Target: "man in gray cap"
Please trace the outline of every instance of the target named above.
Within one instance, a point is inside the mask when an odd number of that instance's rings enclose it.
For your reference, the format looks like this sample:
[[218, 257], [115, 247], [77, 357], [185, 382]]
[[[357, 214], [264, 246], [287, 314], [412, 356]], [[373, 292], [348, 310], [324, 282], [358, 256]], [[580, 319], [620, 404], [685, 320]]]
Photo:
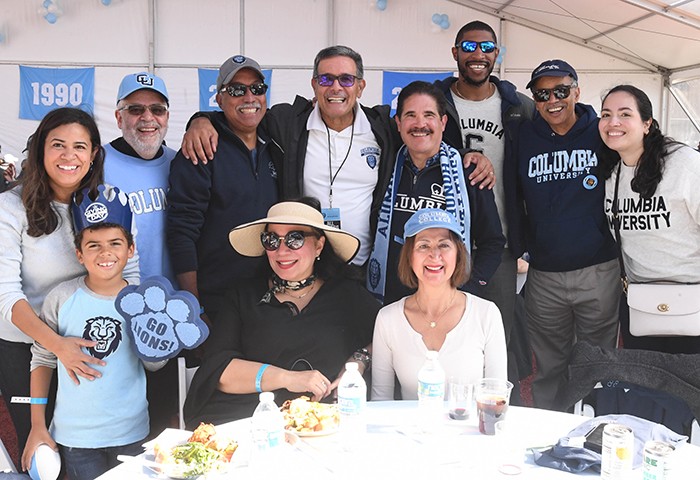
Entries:
[[170, 174], [170, 189], [168, 193], [167, 241], [179, 285], [196, 296], [210, 319], [214, 319], [221, 296], [233, 281], [255, 276], [264, 258], [243, 257], [232, 249], [228, 241], [228, 233], [235, 226], [264, 217], [269, 207], [278, 201], [277, 170], [273, 158], [277, 161], [282, 158], [282, 151], [258, 128], [267, 108], [265, 93], [268, 87], [259, 64], [252, 59], [241, 55], [236, 55], [226, 60], [219, 69], [216, 100], [222, 111], [213, 113], [210, 118], [218, 134], [219, 144], [212, 162], [194, 165], [179, 152], [173, 161]]
[[534, 70], [527, 88], [531, 90], [537, 112], [532, 120], [523, 122], [513, 138], [517, 161], [506, 164], [504, 173], [506, 200], [518, 214], [516, 221], [509, 220], [509, 244], [517, 256], [528, 250], [530, 258], [525, 301], [531, 345], [537, 361], [537, 371], [532, 387], [535, 407], [552, 408], [557, 394], [565, 383], [569, 356], [576, 341], [584, 340], [596, 345], [611, 348], [615, 346], [620, 295], [619, 267], [616, 258], [616, 249], [604, 212], [604, 183], [598, 175], [597, 151], [601, 145], [596, 112], [590, 105], [578, 103], [580, 93], [577, 73], [571, 65], [561, 60], [547, 60]]
[[120, 85], [117, 97], [116, 119], [123, 136], [105, 145], [105, 182], [116, 186], [128, 194], [138, 233], [139, 261], [142, 279], [155, 275], [162, 275], [174, 280], [165, 243], [166, 196], [170, 164], [177, 152], [165, 145], [164, 140], [168, 128], [169, 112], [168, 93], [164, 82], [161, 78], [146, 72], [125, 75]]

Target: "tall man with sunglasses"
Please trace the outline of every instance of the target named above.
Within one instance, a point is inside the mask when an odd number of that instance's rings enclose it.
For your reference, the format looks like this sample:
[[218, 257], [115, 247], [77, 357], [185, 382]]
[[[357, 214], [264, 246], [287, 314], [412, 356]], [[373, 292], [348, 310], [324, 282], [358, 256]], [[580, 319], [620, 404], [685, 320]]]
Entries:
[[125, 75], [120, 85], [117, 97], [116, 120], [122, 136], [105, 145], [105, 182], [116, 186], [128, 194], [138, 233], [139, 261], [142, 279], [156, 274], [175, 280], [165, 242], [166, 198], [170, 165], [177, 152], [165, 145], [164, 140], [168, 128], [169, 112], [168, 93], [164, 82], [160, 77], [144, 72]]
[[[447, 122], [443, 136], [443, 140], [466, 155], [475, 157], [486, 156], [492, 164], [495, 175], [498, 179], [493, 189], [496, 204], [506, 239], [508, 232], [508, 223], [512, 217], [506, 209], [505, 190], [503, 179], [504, 161], [513, 157], [512, 132], [523, 121], [531, 118], [534, 112], [534, 105], [531, 99], [517, 91], [513, 84], [492, 75], [499, 53], [496, 33], [489, 25], [481, 21], [473, 21], [464, 25], [457, 33], [452, 51], [460, 75], [435, 82], [447, 99]], [[498, 268], [488, 283], [482, 287], [481, 296], [496, 303], [502, 314], [507, 343], [509, 344], [515, 318], [517, 255], [506, 245]], [[511, 359], [509, 367], [509, 378], [517, 381], [514, 363]]]
[[180, 287], [193, 293], [199, 300], [209, 319], [215, 321], [221, 297], [234, 280], [255, 277], [266, 259], [241, 256], [230, 247], [227, 235], [233, 227], [265, 216], [269, 208], [278, 201], [277, 168], [272, 158], [281, 159], [279, 147], [258, 127], [267, 109], [265, 77], [258, 63], [249, 57], [237, 55], [226, 60], [219, 69], [216, 100], [222, 111], [213, 113], [210, 118], [218, 134], [219, 141], [213, 162], [195, 165], [179, 152], [172, 163], [168, 196], [167, 241]]
[[520, 222], [510, 222], [510, 246], [516, 253], [529, 252], [530, 260], [525, 301], [531, 345], [536, 358], [537, 372], [532, 387], [533, 397], [536, 407], [552, 408], [557, 394], [565, 383], [568, 361], [574, 342], [584, 340], [599, 346], [611, 348], [615, 346], [620, 294], [619, 272], [614, 241], [608, 227], [603, 207], [604, 185], [597, 173], [598, 161], [596, 153], [602, 143], [597, 129], [598, 118], [592, 106], [577, 103], [580, 95], [577, 72], [563, 60], [547, 60], [534, 70], [527, 88], [531, 89], [537, 112], [532, 121], [523, 123], [516, 135], [517, 164], [510, 179], [515, 188], [506, 188], [506, 194], [519, 214]]

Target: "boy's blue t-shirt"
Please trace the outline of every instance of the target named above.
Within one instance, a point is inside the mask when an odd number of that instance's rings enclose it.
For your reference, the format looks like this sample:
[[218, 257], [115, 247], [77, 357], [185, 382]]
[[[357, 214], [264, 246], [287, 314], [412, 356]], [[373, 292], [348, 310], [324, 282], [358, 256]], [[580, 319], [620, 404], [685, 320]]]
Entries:
[[[143, 365], [136, 355], [126, 330], [126, 322], [117, 312], [114, 306], [115, 297], [106, 297], [93, 292], [85, 285], [85, 277], [61, 283], [47, 295], [42, 311], [42, 317], [47, 324], [61, 335], [79, 337], [96, 341], [97, 346], [84, 349], [89, 354], [106, 362], [104, 367], [91, 365], [103, 375], [93, 382], [80, 378], [80, 385], [75, 385], [60, 362], [57, 363], [58, 389], [51, 433], [56, 442], [65, 446], [83, 448], [96, 448], [125, 445], [145, 439], [149, 432], [149, 421], [146, 396], [146, 380]], [[51, 366], [51, 354], [36, 343], [32, 348], [32, 369], [40, 365]]]

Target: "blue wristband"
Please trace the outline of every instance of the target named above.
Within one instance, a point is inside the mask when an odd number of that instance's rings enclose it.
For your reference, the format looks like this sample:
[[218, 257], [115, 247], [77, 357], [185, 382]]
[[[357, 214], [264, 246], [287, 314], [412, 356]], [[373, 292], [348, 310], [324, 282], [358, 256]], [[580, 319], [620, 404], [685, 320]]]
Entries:
[[258, 393], [262, 392], [261, 386], [261, 382], [264, 371], [271, 365], [267, 364], [263, 364], [259, 369], [256, 376], [255, 383], [255, 388]]
[[35, 404], [46, 405], [48, 402], [48, 398], [31, 398], [29, 403], [31, 404]]

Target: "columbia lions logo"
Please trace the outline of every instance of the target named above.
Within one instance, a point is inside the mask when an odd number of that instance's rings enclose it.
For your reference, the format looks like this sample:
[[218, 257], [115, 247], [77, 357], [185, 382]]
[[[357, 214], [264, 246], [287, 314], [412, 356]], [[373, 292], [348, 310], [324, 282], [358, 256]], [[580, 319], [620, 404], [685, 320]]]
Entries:
[[154, 82], [152, 77], [148, 75], [144, 74], [140, 74], [136, 76], [136, 82], [137, 82], [145, 86], [153, 86]]
[[360, 154], [364, 157], [367, 164], [372, 170], [377, 166], [381, 152], [379, 148], [375, 147], [368, 147], [361, 149]]
[[90, 223], [98, 223], [105, 220], [108, 216], [109, 212], [106, 206], [99, 202], [94, 202], [87, 207], [84, 213], [85, 219]]
[[378, 259], [371, 259], [368, 268], [368, 276], [369, 282], [372, 288], [376, 289], [379, 283], [381, 275], [381, 269]]
[[232, 58], [233, 62], [238, 64], [243, 63], [246, 61], [246, 57], [245, 57], [241, 55], [237, 55]]
[[89, 354], [99, 359], [103, 359], [116, 351], [122, 340], [121, 322], [113, 318], [99, 316], [87, 320], [83, 334], [83, 338], [97, 342], [94, 347], [86, 347]]
[[591, 174], [585, 176], [583, 180], [583, 184], [584, 188], [590, 190], [594, 189], [597, 185], [598, 181], [597, 177]]

